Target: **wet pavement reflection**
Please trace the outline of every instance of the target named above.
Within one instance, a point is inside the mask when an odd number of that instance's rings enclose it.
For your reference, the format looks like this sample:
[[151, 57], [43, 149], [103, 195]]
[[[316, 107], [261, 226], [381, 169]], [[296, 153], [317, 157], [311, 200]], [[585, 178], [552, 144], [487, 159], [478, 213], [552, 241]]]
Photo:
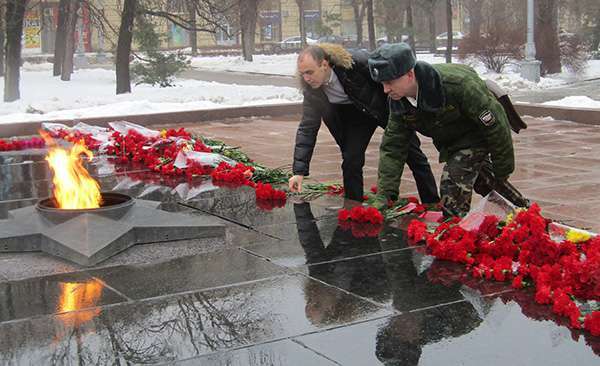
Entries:
[[[228, 228], [226, 240], [204, 239], [135, 246], [91, 268], [84, 268], [41, 253], [0, 253], [0, 365], [80, 364], [90, 365], [182, 363], [188, 365], [476, 365], [488, 364], [531, 365], [597, 365], [600, 359], [600, 337], [569, 329], [544, 306], [535, 304], [531, 292], [510, 290], [505, 284], [472, 280], [458, 265], [435, 261], [420, 247], [410, 247], [406, 240], [404, 220], [384, 226], [376, 237], [357, 237], [356, 233], [338, 226], [337, 211], [344, 203], [340, 196], [317, 195], [308, 200], [289, 198], [284, 207], [267, 209], [257, 204], [253, 191], [246, 187], [235, 189], [214, 186], [209, 178], [165, 178], [135, 166], [114, 168], [109, 161], [99, 159], [89, 164], [104, 190], [125, 193], [141, 199], [160, 201], [162, 210], [219, 218]], [[8, 217], [11, 210], [36, 204], [38, 198], [49, 195], [52, 186], [41, 154], [0, 154], [0, 220]]]
[[354, 321], [360, 321], [390, 315], [388, 311], [359, 298], [300, 275], [268, 279], [248, 284], [145, 301], [126, 303], [105, 308], [86, 322], [68, 322], [70, 314], [44, 317], [17, 322], [0, 323], [0, 333], [14, 335], [0, 339], [1, 361], [8, 363], [45, 364], [48, 360], [74, 359], [83, 360], [82, 364], [113, 364], [119, 360], [134, 363], [153, 363], [198, 356], [212, 352], [277, 339], [282, 339], [296, 335], [334, 327]]
[[105, 288], [104, 283], [84, 273], [79, 272], [52, 276], [0, 283], [0, 321], [2, 322], [48, 314], [67, 313], [98, 306], [126, 301], [127, 299], [109, 288]]
[[598, 365], [597, 339], [593, 345], [582, 336], [572, 337], [568, 329], [549, 321], [535, 321], [523, 314], [520, 305], [510, 301], [506, 303], [501, 298], [484, 298], [482, 303], [475, 304], [465, 301], [360, 324], [296, 338], [298, 342], [344, 365], [485, 365], [516, 365], [520, 366], [539, 365]]

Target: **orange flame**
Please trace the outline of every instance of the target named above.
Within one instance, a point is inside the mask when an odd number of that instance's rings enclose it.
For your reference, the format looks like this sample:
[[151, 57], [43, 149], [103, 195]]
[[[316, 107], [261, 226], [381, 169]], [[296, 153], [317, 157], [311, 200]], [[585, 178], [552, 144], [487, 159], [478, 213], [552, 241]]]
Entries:
[[95, 307], [102, 294], [103, 288], [103, 283], [93, 280], [92, 281], [80, 283], [70, 283], [72, 282], [61, 283], [61, 291], [58, 306], [58, 312], [64, 312], [69, 314], [62, 315], [63, 320], [67, 323], [74, 325], [78, 325], [86, 322], [92, 319], [100, 313], [100, 309], [98, 308], [80, 312], [70, 313], [81, 309], [91, 308]]
[[49, 135], [40, 130], [41, 134], [50, 148], [46, 159], [54, 173], [53, 181], [54, 185], [54, 197], [59, 208], [64, 209], [83, 209], [96, 208], [100, 207], [101, 201], [101, 197], [100, 188], [98, 182], [91, 177], [88, 172], [83, 166], [80, 155], [84, 154], [91, 160], [93, 156], [92, 152], [87, 149], [82, 141], [76, 142], [70, 151], [57, 146]]

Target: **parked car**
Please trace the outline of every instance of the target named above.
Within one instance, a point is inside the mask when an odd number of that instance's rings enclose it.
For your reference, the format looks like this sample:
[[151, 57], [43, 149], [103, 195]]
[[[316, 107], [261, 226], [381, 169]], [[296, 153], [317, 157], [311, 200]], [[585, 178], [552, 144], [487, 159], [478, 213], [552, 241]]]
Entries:
[[334, 35], [327, 35], [329, 36], [324, 36], [320, 37], [317, 41], [317, 43], [329, 43], [340, 44], [344, 44], [345, 42], [344, 38]]
[[[379, 47], [384, 44], [388, 43], [388, 38], [389, 37], [385, 36], [376, 39], [376, 43], [377, 47]], [[401, 35], [401, 42], [407, 42], [409, 38], [409, 36], [407, 35]]]
[[[458, 31], [453, 31], [453, 41], [460, 40], [462, 40], [463, 39], [465, 35], [462, 32]], [[441, 42], [446, 42], [448, 37], [447, 35], [447, 31], [436, 36], [436, 40], [438, 43]]]
[[[277, 51], [277, 50], [292, 49], [297, 49], [301, 48], [301, 37], [299, 36], [295, 36], [293, 37], [289, 37], [276, 44], [273, 48]], [[317, 40], [307, 37], [306, 40], [307, 40], [307, 44], [311, 45], [317, 43]]]

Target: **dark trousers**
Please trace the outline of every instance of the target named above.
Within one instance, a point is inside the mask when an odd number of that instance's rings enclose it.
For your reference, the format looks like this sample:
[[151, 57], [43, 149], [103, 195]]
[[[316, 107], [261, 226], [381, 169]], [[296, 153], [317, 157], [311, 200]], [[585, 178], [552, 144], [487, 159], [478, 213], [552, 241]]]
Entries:
[[[372, 136], [378, 125], [375, 120], [359, 110], [353, 104], [334, 104], [338, 116], [339, 126], [336, 126], [334, 137], [342, 152], [342, 166], [345, 197], [353, 200], [362, 201], [364, 193], [363, 180], [363, 167], [365, 163], [365, 152]], [[420, 141], [414, 132], [410, 142], [407, 163], [414, 176], [421, 201], [425, 203], [434, 203], [439, 201], [436, 183], [426, 156], [422, 152], [420, 148]]]

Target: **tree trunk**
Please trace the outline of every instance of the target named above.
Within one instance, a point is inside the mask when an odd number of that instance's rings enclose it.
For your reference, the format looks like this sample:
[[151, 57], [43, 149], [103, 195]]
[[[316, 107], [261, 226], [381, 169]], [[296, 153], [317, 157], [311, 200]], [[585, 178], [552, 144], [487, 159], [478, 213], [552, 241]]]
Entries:
[[0, 6], [0, 76], [4, 76], [5, 60], [5, 54], [4, 50], [6, 38], [5, 39], [6, 23], [6, 16], [5, 12], [6, 6]]
[[434, 8], [434, 4], [432, 1], [427, 8], [428, 21], [429, 29], [430, 53], [434, 53], [437, 51], [436, 36], [436, 25]]
[[306, 35], [305, 18], [305, 5], [304, 0], [296, 0], [297, 6], [298, 4], [299, 16], [299, 29], [301, 41], [301, 48], [304, 49], [307, 45]]
[[446, 0], [446, 10], [447, 32], [447, 38], [446, 53], [445, 55], [446, 59], [446, 63], [452, 63], [452, 46], [453, 42], [452, 17], [452, 0]]
[[21, 0], [8, 0], [6, 4], [6, 42], [5, 46], [6, 66], [6, 70], [4, 80], [4, 102], [11, 102], [20, 99], [19, 83], [20, 79], [21, 53], [21, 44], [23, 29], [23, 22], [27, 1]]
[[[408, 0], [406, 10], [407, 18], [408, 38], [408, 42], [411, 47], [414, 53], [415, 51], [415, 47], [414, 26], [413, 17], [412, 0]], [[402, 39], [399, 40], [402, 41]]]
[[367, 12], [367, 23], [368, 27], [369, 45], [370, 50], [374, 50], [376, 47], [376, 43], [375, 28], [373, 10], [373, 0], [366, 0]]
[[190, 27], [194, 29], [189, 31], [189, 38], [192, 56], [198, 56], [197, 35], [197, 31], [195, 30], [197, 22], [196, 21], [196, 9], [193, 2], [188, 1], [187, 3], [190, 20]]
[[61, 80], [66, 81], [70, 81], [71, 75], [73, 71], [73, 59], [75, 48], [75, 30], [77, 23], [77, 14], [79, 7], [79, 0], [69, 0], [66, 27], [66, 39], [61, 71]]
[[242, 44], [242, 50], [244, 61], [253, 61], [253, 56], [255, 45], [256, 24], [258, 15], [258, 4], [261, 0], [240, 0], [239, 4], [240, 10], [240, 20]]
[[541, 61], [541, 75], [561, 72], [560, 50], [559, 45], [557, 24], [558, 12], [558, 0], [535, 0], [535, 20], [534, 33], [536, 52], [536, 58]]
[[481, 26], [483, 21], [483, 17], [482, 13], [484, 0], [471, 0], [466, 3], [470, 21], [469, 26], [469, 37], [476, 39], [479, 39], [481, 35]]
[[596, 18], [596, 24], [592, 32], [593, 35], [592, 40], [592, 50], [598, 50], [600, 43], [600, 7], [598, 7]]
[[130, 76], [130, 71], [129, 67], [133, 33], [134, 21], [136, 12], [137, 0], [124, 0], [123, 10], [122, 14], [117, 46], [116, 57], [116, 94], [131, 93]]
[[68, 10], [69, 0], [60, 0], [58, 8], [58, 13], [57, 26], [55, 40], [55, 45], [53, 65], [53, 76], [57, 76], [61, 75], [62, 71], [62, 66], [64, 58], [65, 53], [67, 34], [66, 36], [67, 30]]
[[356, 45], [358, 48], [362, 44], [363, 38], [363, 31], [364, 9], [364, 5], [361, 7], [359, 3], [363, 3], [363, 0], [353, 0], [352, 5], [354, 15], [354, 19], [356, 30]]

